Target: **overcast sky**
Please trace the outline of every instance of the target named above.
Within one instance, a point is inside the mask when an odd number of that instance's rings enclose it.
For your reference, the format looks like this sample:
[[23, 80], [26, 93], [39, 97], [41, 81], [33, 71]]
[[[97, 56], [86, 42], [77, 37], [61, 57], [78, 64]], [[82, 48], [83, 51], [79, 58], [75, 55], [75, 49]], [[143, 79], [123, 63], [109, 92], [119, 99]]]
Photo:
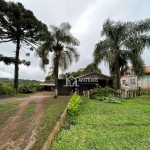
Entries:
[[[21, 2], [25, 8], [31, 10], [37, 18], [47, 25], [54, 25], [58, 26], [64, 22], [69, 22], [72, 27], [71, 32], [80, 42], [80, 46], [77, 48], [80, 54], [80, 58], [78, 62], [73, 64], [66, 72], [71, 71], [76, 71], [80, 68], [83, 68], [93, 61], [92, 55], [94, 48], [95, 44], [101, 40], [100, 33], [102, 29], [102, 25], [107, 18], [109, 18], [115, 21], [136, 21], [147, 18], [150, 18], [150, 0], [14, 0], [14, 2]], [[28, 67], [21, 65], [19, 67], [19, 79], [30, 79], [43, 80], [47, 74], [42, 71], [39, 67], [39, 63], [40, 59], [36, 58], [32, 52], [29, 58], [25, 56], [25, 52], [21, 49], [20, 55], [20, 59], [25, 59], [31, 61], [31, 65]], [[14, 65], [7, 66], [0, 62], [0, 77], [4, 77], [13, 78], [14, 74]], [[11, 43], [7, 43], [3, 44], [0, 44], [0, 54], [3, 54], [7, 56], [14, 56], [15, 45]], [[150, 50], [144, 50], [142, 56], [145, 61], [146, 65], [150, 66]], [[99, 67], [104, 75], [109, 75], [108, 67], [104, 64], [100, 64]], [[28, 50], [25, 51], [28, 52]]]

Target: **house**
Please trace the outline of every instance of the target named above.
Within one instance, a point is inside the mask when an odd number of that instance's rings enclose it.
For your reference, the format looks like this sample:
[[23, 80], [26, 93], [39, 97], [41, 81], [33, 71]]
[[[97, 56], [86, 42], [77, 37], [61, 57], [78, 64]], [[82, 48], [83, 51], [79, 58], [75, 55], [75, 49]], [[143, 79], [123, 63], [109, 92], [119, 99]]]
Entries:
[[59, 79], [58, 82], [58, 94], [61, 95], [68, 95], [72, 93], [70, 92], [74, 92], [76, 90], [80, 93], [78, 94], [83, 94], [83, 91], [89, 90], [95, 88], [96, 84], [98, 84], [102, 87], [110, 86], [111, 87], [113, 86], [113, 82], [111, 78], [112, 77], [106, 76], [106, 75], [93, 72], [82, 76], [80, 76], [75, 78], [72, 76], [65, 79]]
[[121, 88], [124, 88], [125, 84], [129, 84], [127, 85], [131, 88], [129, 89], [136, 89], [140, 87], [142, 87], [140, 88], [147, 90], [145, 89], [150, 89], [150, 66], [145, 66], [145, 76], [139, 79], [137, 77], [135, 74], [133, 69], [132, 66], [127, 66], [127, 67], [123, 73], [123, 74], [120, 80], [121, 80]]
[[47, 80], [40, 84], [42, 86], [42, 90], [47, 91], [54, 91], [55, 87], [55, 81], [53, 80]]

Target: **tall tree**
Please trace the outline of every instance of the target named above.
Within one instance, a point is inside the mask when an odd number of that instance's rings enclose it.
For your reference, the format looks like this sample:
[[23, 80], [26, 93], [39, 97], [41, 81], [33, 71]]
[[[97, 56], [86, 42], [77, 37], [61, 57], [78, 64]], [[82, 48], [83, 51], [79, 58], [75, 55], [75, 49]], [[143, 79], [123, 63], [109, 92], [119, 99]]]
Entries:
[[[18, 78], [19, 64], [21, 64], [30, 65], [30, 62], [24, 60], [20, 60], [19, 57], [20, 49], [25, 45], [31, 47], [28, 49], [33, 50], [35, 49], [35, 45], [37, 45], [35, 38], [36, 35], [43, 30], [47, 30], [47, 26], [37, 19], [34, 15], [32, 11], [25, 9], [23, 5], [21, 3], [7, 2], [3, 1], [5, 0], [0, 0], [0, 43], [7, 42], [12, 42], [17, 45], [16, 46], [15, 57], [6, 57], [2, 55], [1, 54], [0, 60], [7, 64], [13, 63], [15, 66], [14, 86], [15, 87], [17, 93], [18, 85]], [[29, 55], [29, 53], [26, 54]]]
[[108, 19], [104, 22], [102, 31], [100, 35], [106, 37], [104, 38], [106, 39], [102, 40], [95, 45], [95, 48], [93, 54], [94, 59], [94, 63], [98, 64], [102, 62], [102, 61], [106, 62], [109, 66], [110, 72], [112, 75], [116, 76], [117, 82], [117, 88], [120, 89], [120, 78], [121, 72], [127, 65], [129, 61], [132, 64], [134, 71], [137, 76], [143, 76], [144, 72], [144, 62], [141, 56], [142, 52], [145, 47], [150, 45], [150, 38], [149, 34], [150, 26], [150, 19], [143, 20], [136, 22], [116, 22]]
[[55, 26], [50, 26], [50, 31], [44, 34], [39, 36], [42, 42], [36, 53], [41, 59], [40, 67], [44, 69], [45, 69], [45, 65], [49, 64], [49, 53], [52, 52], [53, 52], [52, 61], [52, 65], [54, 68], [55, 86], [55, 93], [54, 97], [57, 98], [58, 96], [58, 73], [59, 67], [63, 70], [67, 69], [72, 63], [74, 58], [76, 62], [77, 62], [79, 58], [79, 54], [76, 49], [76, 45], [77, 47], [79, 45], [79, 41], [74, 37], [73, 36], [70, 32], [71, 27], [69, 23], [65, 22], [66, 23], [62, 23], [59, 27]]

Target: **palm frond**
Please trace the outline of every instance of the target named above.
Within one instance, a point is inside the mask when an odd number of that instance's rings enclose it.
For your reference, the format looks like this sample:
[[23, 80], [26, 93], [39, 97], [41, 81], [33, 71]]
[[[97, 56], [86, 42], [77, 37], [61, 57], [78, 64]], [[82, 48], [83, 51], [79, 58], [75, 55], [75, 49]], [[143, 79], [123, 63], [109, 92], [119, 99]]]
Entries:
[[79, 59], [80, 55], [76, 49], [76, 48], [71, 46], [67, 46], [66, 49], [67, 52], [71, 54], [70, 55], [72, 58], [73, 60], [74, 58], [76, 63]]
[[59, 65], [60, 69], [64, 70], [63, 71], [67, 69], [70, 65], [71, 62], [70, 61], [68, 55], [65, 55], [67, 54], [62, 51], [60, 54]]

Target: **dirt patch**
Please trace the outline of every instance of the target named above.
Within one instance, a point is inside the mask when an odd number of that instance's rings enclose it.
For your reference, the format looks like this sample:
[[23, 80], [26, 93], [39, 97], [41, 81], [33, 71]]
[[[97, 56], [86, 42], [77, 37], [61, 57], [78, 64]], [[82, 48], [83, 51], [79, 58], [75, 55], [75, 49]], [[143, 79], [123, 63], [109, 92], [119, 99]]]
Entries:
[[[18, 107], [17, 109], [17, 113], [13, 116], [9, 118], [7, 122], [0, 128], [0, 150], [6, 150], [10, 149], [17, 150], [29, 150], [35, 142], [35, 137], [37, 130], [38, 125], [41, 117], [43, 113], [46, 106], [46, 98], [53, 96], [52, 93], [48, 92], [43, 92], [35, 94], [27, 97], [17, 98], [6, 98], [0, 99], [0, 103], [3, 104], [7, 102], [15, 102], [17, 101], [21, 103]], [[27, 117], [24, 117], [22, 114], [25, 109], [30, 102], [34, 102], [36, 106], [35, 111], [33, 114]]]

